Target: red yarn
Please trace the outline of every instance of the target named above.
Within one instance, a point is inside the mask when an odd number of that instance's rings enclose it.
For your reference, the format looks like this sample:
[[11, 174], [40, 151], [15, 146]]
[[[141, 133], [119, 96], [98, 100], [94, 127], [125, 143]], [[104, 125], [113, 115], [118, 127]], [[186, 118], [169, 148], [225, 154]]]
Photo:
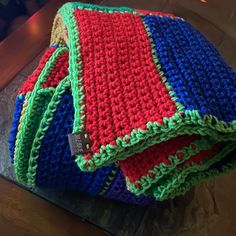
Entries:
[[43, 88], [52, 87], [56, 87], [61, 80], [65, 78], [68, 74], [68, 66], [69, 54], [67, 51], [60, 55], [61, 56], [57, 59], [57, 63], [54, 66], [54, 67], [50, 73], [46, 82], [45, 81], [42, 85]]
[[[157, 144], [145, 150], [141, 153], [135, 155], [123, 161], [120, 161], [120, 166], [126, 177], [128, 177], [131, 183], [136, 182], [134, 181], [139, 180], [142, 176], [146, 176], [149, 170], [153, 170], [154, 167], [160, 165], [160, 163], [164, 163], [166, 165], [170, 164], [168, 157], [175, 154], [179, 150], [184, 147], [189, 145], [200, 137], [196, 135], [189, 136], [185, 135], [186, 136], [179, 136], [173, 139], [168, 140], [168, 141]], [[177, 155], [179, 158], [183, 158], [183, 155]], [[177, 153], [181, 154], [181, 152]]]
[[177, 108], [175, 103], [168, 94], [169, 90], [165, 86], [153, 61], [152, 53], [150, 43], [143, 23], [140, 16], [129, 13], [115, 13], [111, 14], [103, 12], [85, 10], [81, 11], [76, 8], [75, 13], [80, 34], [79, 38], [81, 46], [82, 71], [85, 99], [85, 108], [86, 112], [85, 121], [85, 130], [89, 132], [92, 143], [92, 152], [99, 152], [100, 146], [109, 144], [116, 145], [115, 140], [126, 135], [130, 135], [131, 131], [138, 128], [146, 129], [146, 123], [155, 121], [162, 123], [162, 118], [173, 116]]
[[181, 159], [186, 155], [182, 152], [178, 152], [177, 155], [178, 158]]
[[152, 178], [156, 177], [155, 176], [155, 174], [151, 172], [150, 174], [149, 172], [149, 176]]
[[163, 16], [163, 17], [167, 16], [165, 17], [177, 18], [174, 14], [166, 13], [151, 11], [145, 10], [141, 10], [137, 9], [136, 11], [141, 14], [148, 15]]
[[53, 47], [49, 48], [45, 51], [45, 52], [39, 63], [39, 64], [35, 71], [29, 76], [27, 80], [19, 91], [18, 94], [18, 95], [21, 94], [25, 95], [27, 93], [33, 91], [34, 86], [38, 79], [38, 77], [44, 67], [46, 63], [52, 55], [55, 50], [55, 48], [51, 48]]
[[185, 161], [184, 165], [188, 165], [193, 163], [196, 164], [201, 164], [201, 163], [206, 161], [211, 158], [223, 147], [223, 143], [218, 143], [214, 145], [211, 149], [207, 150], [203, 150], [201, 151], [197, 154], [193, 156], [189, 159], [186, 161]]

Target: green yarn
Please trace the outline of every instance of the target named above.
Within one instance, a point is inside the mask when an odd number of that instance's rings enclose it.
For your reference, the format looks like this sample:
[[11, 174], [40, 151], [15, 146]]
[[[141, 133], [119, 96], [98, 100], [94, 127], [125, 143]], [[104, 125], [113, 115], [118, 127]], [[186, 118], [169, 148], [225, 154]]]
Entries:
[[74, 120], [73, 131], [75, 133], [83, 130], [84, 126], [83, 122], [84, 120], [84, 96], [83, 92], [82, 63], [80, 51], [79, 34], [78, 25], [76, 24], [76, 20], [73, 12], [75, 6], [80, 5], [80, 3], [76, 4], [70, 3], [66, 3], [60, 10], [59, 8], [59, 13], [61, 16], [68, 31], [69, 41], [68, 48], [69, 46], [69, 69], [68, 67], [70, 78], [72, 91], [74, 103], [75, 116]]
[[[187, 191], [194, 185], [195, 185], [203, 180], [209, 180], [216, 177], [220, 177], [220, 176], [230, 172], [231, 171], [236, 168], [236, 160], [232, 160], [232, 162], [227, 164], [223, 167], [223, 171], [220, 171], [216, 169], [211, 169], [197, 173], [194, 174], [196, 175], [191, 175], [186, 178], [186, 182], [185, 184], [178, 187], [175, 191], [176, 195], [182, 195]], [[174, 198], [174, 196], [171, 197]]]
[[65, 47], [54, 52], [51, 57], [46, 64], [39, 76], [39, 78], [34, 87], [33, 92], [26, 95], [25, 103], [27, 100], [28, 104], [26, 107], [25, 114], [23, 115], [21, 123], [20, 122], [21, 127], [17, 135], [17, 140], [15, 149], [14, 166], [17, 180], [21, 182], [27, 182], [27, 178], [26, 175], [28, 167], [28, 160], [30, 153], [32, 143], [40, 121], [43, 115], [47, 108], [47, 104], [48, 104], [53, 94], [54, 89], [46, 89], [44, 93], [38, 93], [42, 83], [46, 81], [52, 69], [54, 64], [57, 62], [57, 58], [67, 49]]
[[[50, 126], [51, 123], [54, 115], [60, 102], [62, 96], [67, 89], [69, 89], [70, 85], [68, 78], [66, 78], [60, 82], [55, 91], [55, 92], [51, 98], [50, 102], [48, 104], [47, 109], [44, 113], [33, 141], [28, 164], [27, 177], [27, 184], [32, 187], [35, 187], [36, 176], [37, 164], [37, 160], [39, 156], [39, 151], [41, 144], [46, 132]], [[41, 93], [45, 93], [46, 91], [45, 89], [41, 89]]]
[[67, 4], [70, 5], [73, 9], [76, 8], [77, 8], [81, 10], [91, 10], [89, 11], [96, 10], [101, 12], [112, 13], [116, 12], [127, 13], [132, 13], [136, 14], [136, 11], [133, 9], [126, 7], [112, 7], [102, 6], [90, 4], [82, 3], [78, 2], [74, 2], [72, 3], [68, 3], [64, 5], [65, 8]]
[[194, 185], [199, 182], [203, 180], [212, 178], [220, 174], [226, 173], [231, 167], [232, 169], [232, 164], [230, 164], [224, 168], [222, 172], [220, 172], [216, 169], [210, 169], [213, 164], [219, 161], [228, 154], [236, 147], [231, 143], [222, 148], [223, 149], [212, 158], [204, 163], [202, 163], [199, 165], [195, 164], [191, 164], [188, 166], [180, 170], [178, 168], [174, 169], [171, 173], [160, 181], [157, 186], [153, 186], [148, 190], [148, 194], [152, 194], [158, 200], [164, 200], [176, 197], [176, 195], [180, 195], [185, 193], [187, 191]]
[[[188, 146], [182, 148], [174, 155], [168, 157], [170, 164], [165, 165], [164, 163], [159, 164], [161, 165], [156, 166], [151, 170], [148, 172], [146, 176], [142, 176], [141, 180], [140, 181], [138, 180], [131, 184], [128, 178], [127, 179], [127, 186], [130, 191], [135, 193], [136, 195], [145, 194], [147, 190], [158, 182], [158, 186], [159, 184], [158, 180], [159, 181], [168, 174], [172, 175], [173, 171], [176, 169], [177, 165], [184, 163], [187, 160], [192, 156], [196, 155], [199, 151], [204, 150], [209, 150], [216, 142], [217, 141], [211, 139], [207, 140], [204, 138], [201, 139], [193, 142]], [[178, 158], [178, 153], [182, 153], [184, 154], [184, 158]], [[152, 178], [148, 175], [152, 172], [155, 176], [156, 177]], [[136, 189], [135, 185], [140, 183], [141, 187]], [[192, 145], [196, 145], [196, 149], [192, 149]]]
[[92, 171], [104, 165], [108, 165], [116, 160], [123, 160], [135, 154], [143, 151], [147, 148], [154, 145], [168, 140], [176, 137], [180, 135], [189, 134], [187, 135], [199, 134], [203, 136], [207, 135], [213, 137], [217, 141], [236, 141], [236, 134], [232, 132], [235, 131], [235, 123], [233, 122], [229, 123], [229, 125], [222, 125], [222, 121], [217, 121], [216, 124], [211, 124], [211, 117], [204, 116], [202, 119], [197, 111], [187, 111], [182, 115], [177, 113], [173, 117], [164, 119], [164, 124], [162, 125], [156, 122], [149, 122], [146, 124], [147, 130], [142, 130], [140, 129], [132, 131], [129, 137], [129, 142], [127, 142], [127, 136], [120, 138], [116, 138], [116, 147], [109, 144], [105, 146], [101, 146], [100, 152], [93, 155], [93, 159], [86, 160], [90, 165], [89, 167], [85, 166], [85, 161], [83, 156], [77, 156], [76, 161], [79, 166], [82, 170], [87, 170]]

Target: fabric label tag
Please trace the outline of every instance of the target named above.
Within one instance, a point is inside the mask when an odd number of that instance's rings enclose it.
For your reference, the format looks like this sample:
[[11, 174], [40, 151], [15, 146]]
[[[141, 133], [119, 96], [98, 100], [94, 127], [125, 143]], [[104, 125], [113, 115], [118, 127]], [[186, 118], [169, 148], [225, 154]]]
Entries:
[[75, 133], [73, 134], [69, 134], [68, 137], [71, 153], [72, 156], [84, 154], [91, 152], [90, 147], [91, 149], [91, 142], [87, 133], [82, 131], [82, 132]]

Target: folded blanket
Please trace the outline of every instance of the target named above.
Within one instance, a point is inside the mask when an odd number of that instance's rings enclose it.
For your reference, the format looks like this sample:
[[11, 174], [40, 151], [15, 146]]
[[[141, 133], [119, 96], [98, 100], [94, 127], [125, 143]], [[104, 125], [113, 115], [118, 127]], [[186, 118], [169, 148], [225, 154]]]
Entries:
[[36, 186], [47, 189], [52, 188], [60, 190], [78, 190], [93, 195], [101, 195], [111, 199], [142, 205], [146, 205], [154, 202], [152, 198], [147, 196], [136, 196], [127, 190], [124, 176], [117, 164], [110, 164], [109, 166], [101, 168], [94, 172], [81, 172], [71, 156], [67, 135], [71, 133], [73, 128], [74, 112], [73, 99], [67, 78], [68, 72], [68, 49], [64, 47], [56, 48], [51, 46], [45, 52], [38, 66], [32, 75], [30, 75], [18, 94], [16, 101], [16, 108], [11, 132], [10, 143], [10, 149], [11, 159], [14, 164], [17, 179], [21, 182], [26, 183], [32, 187]]
[[123, 8], [114, 8], [78, 3], [67, 3], [59, 10], [54, 22], [50, 46], [46, 51], [36, 70], [28, 79], [18, 94], [10, 141], [10, 151], [18, 180], [33, 186], [70, 189], [77, 189], [95, 195], [100, 195], [128, 202], [144, 204], [153, 202], [152, 196], [157, 200], [169, 199], [184, 193], [193, 185], [202, 180], [227, 172], [235, 167], [235, 161], [232, 155], [227, 155], [235, 149], [236, 129], [236, 74], [223, 60], [214, 47], [197, 31], [181, 18], [168, 14]]

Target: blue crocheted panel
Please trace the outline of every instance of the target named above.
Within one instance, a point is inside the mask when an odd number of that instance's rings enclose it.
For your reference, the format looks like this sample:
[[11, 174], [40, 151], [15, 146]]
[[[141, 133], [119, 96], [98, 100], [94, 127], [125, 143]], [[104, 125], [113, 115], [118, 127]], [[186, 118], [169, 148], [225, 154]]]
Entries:
[[105, 197], [129, 203], [135, 203], [141, 205], [146, 205], [153, 202], [153, 198], [146, 196], [136, 196], [127, 190], [126, 187], [125, 179], [120, 170], [112, 164], [106, 167], [103, 167], [94, 172], [81, 172], [74, 159], [71, 155], [67, 136], [72, 132], [74, 112], [73, 102], [73, 98], [69, 92], [66, 92], [62, 97], [55, 113], [51, 124], [46, 133], [45, 137], [43, 138], [39, 153], [37, 164], [36, 186], [40, 187], [67, 190], [78, 190], [82, 192], [88, 193], [91, 195], [99, 195], [106, 181], [110, 182], [109, 175], [111, 171], [117, 170], [114, 179], [105, 194]]
[[22, 96], [17, 96], [15, 104], [15, 110], [12, 123], [12, 127], [10, 132], [9, 145], [10, 159], [13, 164], [14, 162], [14, 154], [16, 138], [17, 132], [22, 110], [25, 99], [25, 96], [21, 95]]
[[85, 173], [80, 171], [71, 154], [68, 142], [68, 135], [72, 132], [74, 112], [73, 103], [73, 99], [70, 93], [67, 92], [63, 95], [53, 119], [53, 120], [43, 139], [39, 152], [36, 181], [36, 185], [40, 187], [53, 188], [72, 190], [78, 190], [89, 193], [96, 196], [101, 190], [112, 166], [105, 167], [93, 172]]
[[147, 29], [151, 34], [156, 56], [159, 60], [162, 70], [169, 84], [174, 92], [178, 102], [184, 105], [186, 110], [197, 110], [202, 115], [214, 115], [220, 120], [228, 122], [236, 120], [236, 74], [224, 61], [215, 48], [196, 30], [188, 23], [179, 18], [173, 19], [168, 17], [150, 16], [142, 16]]

